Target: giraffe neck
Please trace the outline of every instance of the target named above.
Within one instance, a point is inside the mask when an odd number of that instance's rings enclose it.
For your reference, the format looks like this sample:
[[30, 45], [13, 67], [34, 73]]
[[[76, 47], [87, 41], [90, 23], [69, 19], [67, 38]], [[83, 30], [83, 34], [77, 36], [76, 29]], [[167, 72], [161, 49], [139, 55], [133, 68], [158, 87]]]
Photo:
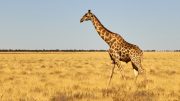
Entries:
[[[118, 35], [114, 33], [105, 28], [94, 14], [91, 19], [92, 22], [96, 30], [102, 39], [110, 46], [111, 46], [113, 42], [112, 43], [113, 39], [112, 37]], [[122, 38], [120, 35], [118, 36], [121, 38]]]

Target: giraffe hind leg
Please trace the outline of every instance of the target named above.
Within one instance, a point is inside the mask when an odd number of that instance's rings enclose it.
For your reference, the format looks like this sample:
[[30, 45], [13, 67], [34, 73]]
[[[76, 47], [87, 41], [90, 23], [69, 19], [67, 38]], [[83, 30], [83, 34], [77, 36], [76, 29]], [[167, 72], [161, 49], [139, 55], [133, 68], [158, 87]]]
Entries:
[[135, 63], [132, 63], [134, 74], [137, 79], [138, 73], [138, 68], [133, 64]]
[[[136, 80], [139, 75], [140, 73], [144, 79], [147, 80], [146, 73], [146, 72], [142, 67], [141, 63], [141, 59], [139, 58], [135, 58], [137, 59], [133, 59], [131, 60], [134, 71], [136, 78]], [[136, 77], [136, 75], [137, 75], [137, 76]]]
[[141, 63], [141, 59], [139, 58], [133, 58], [135, 59], [131, 59], [132, 64], [133, 68], [133, 69], [137, 70], [139, 74], [141, 74], [145, 71], [144, 70], [142, 67]]
[[[139, 78], [139, 76], [140, 76], [140, 79], [139, 80], [141, 81], [140, 83], [141, 83], [141, 85], [144, 85], [145, 88], [147, 84], [147, 77], [146, 77], [146, 71], [142, 68], [141, 61], [138, 61], [138, 60], [135, 61], [134, 62], [132, 61], [132, 66], [133, 66], [134, 71], [136, 78], [135, 78], [135, 83], [137, 81], [137, 77]], [[137, 76], [136, 76], [136, 73], [137, 73]], [[138, 75], [139, 73], [140, 75]], [[141, 75], [141, 76], [140, 76]]]

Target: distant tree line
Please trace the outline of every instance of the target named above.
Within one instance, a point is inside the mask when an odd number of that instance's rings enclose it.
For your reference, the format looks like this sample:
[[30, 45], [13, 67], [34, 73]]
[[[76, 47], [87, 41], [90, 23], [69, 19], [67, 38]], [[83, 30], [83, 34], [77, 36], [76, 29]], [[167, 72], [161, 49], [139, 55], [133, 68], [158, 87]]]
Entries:
[[145, 52], [180, 52], [180, 50], [142, 50]]
[[0, 49], [0, 52], [104, 52], [108, 50], [88, 50], [78, 49], [80, 50], [76, 49], [65, 50], [55, 49], [51, 49], [53, 50], [49, 49], [51, 50], [47, 49], [40, 49], [36, 50], [22, 49]]
[[[108, 50], [92, 50], [94, 49], [90, 50], [76, 49], [61, 50], [59, 49], [48, 49], [50, 50], [46, 49], [39, 49], [35, 50], [25, 49], [0, 49], [0, 52], [105, 52]], [[145, 52], [180, 52], [180, 50], [142, 50]]]

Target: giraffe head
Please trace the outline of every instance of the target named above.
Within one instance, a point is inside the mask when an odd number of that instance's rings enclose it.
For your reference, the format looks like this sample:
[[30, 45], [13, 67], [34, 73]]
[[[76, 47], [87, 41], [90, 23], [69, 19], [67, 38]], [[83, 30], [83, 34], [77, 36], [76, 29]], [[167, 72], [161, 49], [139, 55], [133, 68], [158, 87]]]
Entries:
[[87, 10], [89, 11], [81, 18], [80, 22], [87, 21], [92, 19], [93, 15], [91, 12], [91, 10]]

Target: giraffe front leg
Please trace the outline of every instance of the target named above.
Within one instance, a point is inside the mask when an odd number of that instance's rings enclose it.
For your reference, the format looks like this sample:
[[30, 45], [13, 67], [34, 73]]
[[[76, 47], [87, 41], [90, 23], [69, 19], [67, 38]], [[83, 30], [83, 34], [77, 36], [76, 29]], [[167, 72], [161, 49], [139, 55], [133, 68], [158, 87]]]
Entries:
[[115, 62], [110, 52], [108, 52], [110, 57], [112, 61], [112, 62], [110, 63], [115, 65]]
[[114, 73], [115, 65], [115, 63], [112, 69], [112, 70], [109, 81], [108, 86], [109, 86]]
[[111, 55], [114, 61], [121, 73], [122, 78], [125, 79], [124, 71], [122, 66], [121, 63], [120, 58], [120, 54], [119, 54], [116, 52], [112, 53]]
[[114, 65], [112, 69], [109, 81], [108, 86], [110, 85], [112, 77], [113, 77], [115, 66], [116, 65], [114, 59], [113, 59], [111, 51], [108, 51], [110, 57], [112, 61], [113, 66]]
[[122, 66], [120, 61], [118, 60], [116, 64], [117, 64], [117, 66], [120, 71], [121, 75], [124, 80], [126, 79], [125, 76], [125, 74]]
[[123, 79], [125, 79], [124, 72], [119, 59], [120, 59], [120, 55], [112, 49], [108, 49], [110, 50], [108, 52], [111, 58], [112, 61], [113, 59], [114, 68], [113, 66], [112, 71], [110, 77], [108, 87], [110, 83], [113, 76], [114, 72], [115, 65], [117, 65], [121, 73]]

